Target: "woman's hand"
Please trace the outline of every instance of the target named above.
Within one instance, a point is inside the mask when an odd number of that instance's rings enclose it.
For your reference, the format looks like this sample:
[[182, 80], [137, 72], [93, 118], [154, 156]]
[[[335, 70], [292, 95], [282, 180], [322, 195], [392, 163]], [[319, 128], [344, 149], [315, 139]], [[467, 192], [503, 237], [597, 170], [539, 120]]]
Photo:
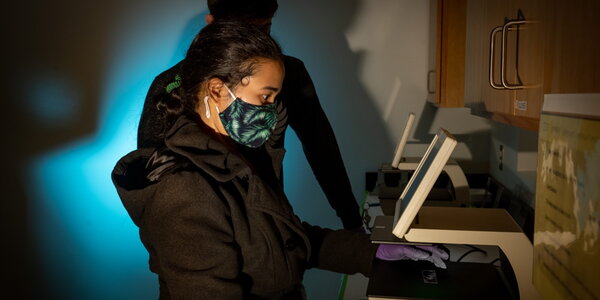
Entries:
[[376, 253], [376, 258], [389, 261], [402, 260], [423, 260], [432, 262], [437, 268], [447, 269], [444, 260], [448, 260], [449, 256], [448, 252], [440, 246], [434, 245], [427, 246], [423, 245], [414, 245], [380, 244]]

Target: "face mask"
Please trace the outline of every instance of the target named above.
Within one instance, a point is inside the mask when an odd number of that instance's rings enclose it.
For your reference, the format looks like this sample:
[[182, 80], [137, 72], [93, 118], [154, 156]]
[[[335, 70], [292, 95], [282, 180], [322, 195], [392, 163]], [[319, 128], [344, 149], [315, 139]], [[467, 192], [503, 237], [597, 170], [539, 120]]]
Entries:
[[224, 127], [230, 137], [238, 143], [248, 147], [255, 148], [259, 147], [265, 143], [271, 135], [277, 123], [277, 111], [274, 103], [263, 105], [255, 105], [245, 102], [236, 96], [225, 86], [234, 100], [224, 111], [218, 114]]

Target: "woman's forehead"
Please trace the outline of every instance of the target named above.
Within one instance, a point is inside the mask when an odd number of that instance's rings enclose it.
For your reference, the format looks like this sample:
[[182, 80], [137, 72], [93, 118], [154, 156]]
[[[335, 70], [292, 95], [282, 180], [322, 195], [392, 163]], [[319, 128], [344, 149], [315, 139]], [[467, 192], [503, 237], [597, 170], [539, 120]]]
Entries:
[[256, 67], [254, 74], [248, 78], [251, 85], [254, 81], [255, 84], [268, 84], [275, 87], [280, 88], [281, 86], [284, 74], [284, 68], [283, 64], [279, 61], [270, 59], [265, 59], [261, 58], [258, 62], [255, 67]]

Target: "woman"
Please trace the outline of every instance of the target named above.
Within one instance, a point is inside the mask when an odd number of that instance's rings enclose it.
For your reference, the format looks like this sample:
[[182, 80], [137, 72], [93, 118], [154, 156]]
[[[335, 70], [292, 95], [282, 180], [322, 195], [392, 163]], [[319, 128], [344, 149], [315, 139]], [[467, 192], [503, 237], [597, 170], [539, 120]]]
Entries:
[[294, 214], [281, 187], [278, 174], [283, 158], [283, 149], [272, 149], [266, 142], [276, 122], [275, 99], [281, 87], [284, 71], [280, 49], [270, 37], [252, 25], [228, 22], [215, 22], [203, 29], [194, 40], [182, 65], [180, 75], [167, 88], [167, 95], [156, 104], [164, 113], [157, 122], [164, 134], [164, 146], [154, 149], [139, 149], [121, 158], [113, 172], [113, 180], [125, 206], [134, 222], [140, 229], [140, 237], [150, 255], [150, 269], [159, 275], [161, 299], [179, 298], [192, 299], [304, 299], [302, 277], [306, 268], [316, 267], [338, 272], [369, 274], [374, 256], [384, 259], [423, 258], [440, 257], [409, 247], [378, 248], [370, 242], [366, 234], [342, 230], [334, 231], [302, 223]]

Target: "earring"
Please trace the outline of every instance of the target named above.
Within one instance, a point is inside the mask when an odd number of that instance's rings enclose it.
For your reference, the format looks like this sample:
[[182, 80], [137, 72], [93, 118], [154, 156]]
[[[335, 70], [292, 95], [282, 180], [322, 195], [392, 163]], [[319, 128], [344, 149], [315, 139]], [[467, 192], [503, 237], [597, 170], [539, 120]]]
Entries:
[[208, 98], [210, 97], [206, 96], [204, 98], [205, 110], [205, 114], [208, 119], [210, 119], [210, 111], [208, 103]]

